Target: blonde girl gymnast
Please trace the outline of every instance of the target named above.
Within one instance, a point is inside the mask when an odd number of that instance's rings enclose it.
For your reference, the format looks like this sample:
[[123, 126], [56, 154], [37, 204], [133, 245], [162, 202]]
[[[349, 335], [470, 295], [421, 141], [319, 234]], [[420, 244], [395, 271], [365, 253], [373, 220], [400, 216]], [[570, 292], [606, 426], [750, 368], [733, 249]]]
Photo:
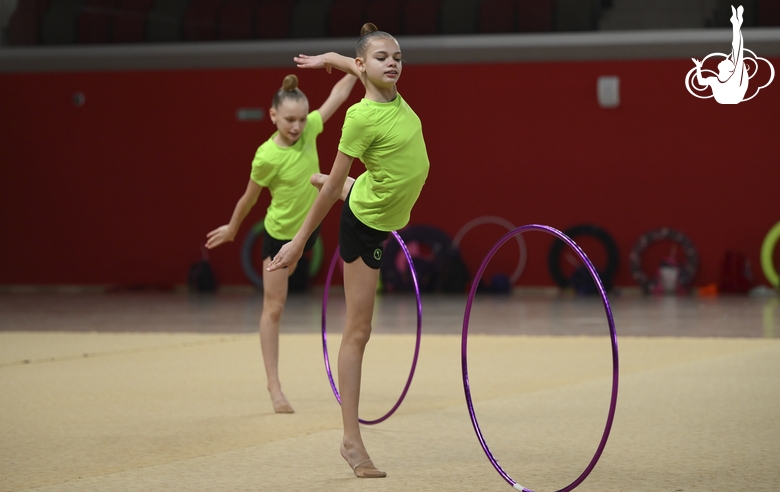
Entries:
[[[314, 56], [301, 55], [294, 59], [300, 68], [334, 68], [360, 78], [366, 89], [365, 97], [347, 110], [337, 154], [330, 175], [313, 175], [310, 180], [320, 191], [300, 229], [291, 241], [282, 247], [267, 267], [270, 273], [296, 263], [303, 253], [307, 239], [318, 226], [336, 201], [344, 198], [341, 216], [339, 241], [341, 257], [344, 261], [344, 286], [346, 301], [346, 321], [338, 357], [338, 375], [344, 433], [340, 448], [341, 455], [359, 478], [383, 478], [387, 474], [375, 467], [364, 445], [359, 426], [358, 413], [363, 354], [372, 330], [371, 324], [383, 244], [391, 231], [401, 229], [409, 222], [410, 214], [428, 175], [429, 163], [420, 120], [397, 91], [396, 84], [402, 72], [401, 50], [395, 38], [369, 23], [363, 26], [354, 59], [331, 53]], [[355, 158], [365, 163], [366, 171], [353, 182], [347, 175]]]
[[[282, 391], [278, 373], [279, 325], [287, 297], [288, 279], [295, 269], [298, 261], [288, 263], [285, 270], [270, 271], [266, 269], [283, 244], [289, 241], [302, 225], [307, 212], [317, 196], [317, 191], [309, 185], [310, 175], [320, 172], [315, 138], [322, 132], [324, 125], [349, 95], [357, 79], [351, 75], [344, 76], [333, 88], [329, 96], [319, 109], [310, 112], [307, 98], [297, 86], [299, 81], [295, 75], [287, 75], [282, 86], [274, 95], [269, 115], [277, 130], [269, 139], [258, 148], [252, 164], [250, 178], [243, 196], [238, 200], [229, 223], [208, 233], [206, 247], [212, 249], [226, 242], [233, 241], [243, 220], [255, 204], [263, 188], [268, 188], [272, 197], [264, 221], [264, 234], [262, 242], [263, 272], [263, 305], [259, 329], [261, 347], [271, 401], [275, 413], [294, 413], [293, 409]], [[304, 247], [307, 251], [313, 247], [319, 231], [313, 229], [307, 236]]]

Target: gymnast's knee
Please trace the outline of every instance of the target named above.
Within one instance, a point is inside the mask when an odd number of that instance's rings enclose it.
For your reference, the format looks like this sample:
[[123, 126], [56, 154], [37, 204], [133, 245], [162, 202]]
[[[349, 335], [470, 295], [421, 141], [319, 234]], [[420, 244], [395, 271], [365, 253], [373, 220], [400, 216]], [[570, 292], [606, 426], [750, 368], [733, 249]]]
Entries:
[[372, 328], [370, 323], [362, 323], [358, 324], [348, 324], [343, 334], [343, 338], [346, 343], [359, 346], [365, 346], [370, 339]]

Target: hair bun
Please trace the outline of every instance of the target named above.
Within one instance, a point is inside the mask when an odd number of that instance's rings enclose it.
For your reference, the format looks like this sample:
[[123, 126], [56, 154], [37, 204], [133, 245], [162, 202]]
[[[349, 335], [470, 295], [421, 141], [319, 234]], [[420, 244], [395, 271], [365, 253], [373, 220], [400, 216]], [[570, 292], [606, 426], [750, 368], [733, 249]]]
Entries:
[[289, 92], [289, 91], [293, 91], [297, 88], [298, 84], [298, 80], [297, 76], [293, 74], [288, 74], [284, 79], [282, 87], [282, 90]]
[[373, 32], [377, 32], [378, 28], [372, 23], [368, 22], [363, 25], [360, 32], [360, 36], [361, 38], [366, 35]]

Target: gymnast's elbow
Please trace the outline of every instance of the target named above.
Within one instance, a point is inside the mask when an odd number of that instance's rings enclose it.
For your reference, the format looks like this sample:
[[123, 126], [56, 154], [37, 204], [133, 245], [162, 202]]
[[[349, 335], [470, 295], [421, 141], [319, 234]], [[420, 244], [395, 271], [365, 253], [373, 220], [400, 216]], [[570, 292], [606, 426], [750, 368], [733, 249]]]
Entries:
[[333, 182], [337, 180], [332, 179], [328, 179], [322, 187], [320, 194], [331, 205], [340, 199], [342, 193], [342, 189], [343, 185], [339, 186], [338, 183]]

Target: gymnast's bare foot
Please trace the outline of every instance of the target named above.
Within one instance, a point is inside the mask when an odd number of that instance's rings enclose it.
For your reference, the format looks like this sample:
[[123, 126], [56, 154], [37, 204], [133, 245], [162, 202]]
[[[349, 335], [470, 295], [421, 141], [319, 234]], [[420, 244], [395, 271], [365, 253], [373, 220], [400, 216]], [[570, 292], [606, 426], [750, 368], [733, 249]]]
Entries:
[[383, 471], [376, 468], [372, 461], [368, 456], [367, 452], [362, 444], [358, 446], [343, 440], [340, 447], [340, 452], [342, 456], [346, 461], [358, 478], [384, 478], [387, 474]]
[[272, 403], [275, 413], [285, 413], [289, 414], [294, 413], [294, 410], [280, 389], [274, 391], [269, 389], [271, 396]]

